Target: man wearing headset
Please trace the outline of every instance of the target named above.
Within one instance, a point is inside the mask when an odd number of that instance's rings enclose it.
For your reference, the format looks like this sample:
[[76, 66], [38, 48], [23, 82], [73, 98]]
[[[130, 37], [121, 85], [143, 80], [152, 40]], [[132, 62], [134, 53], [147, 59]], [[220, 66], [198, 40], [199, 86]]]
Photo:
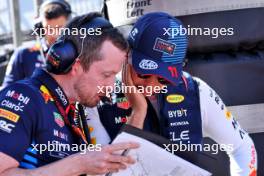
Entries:
[[[88, 31], [100, 29], [101, 35], [84, 35], [86, 36], [68, 34], [60, 37], [55, 44], [51, 46], [47, 55], [47, 65], [46, 70], [42, 69], [37, 69], [30, 78], [19, 81], [7, 87], [0, 92], [0, 175], [46, 175], [54, 175], [67, 176], [85, 174], [104, 174], [110, 172], [116, 172], [121, 169], [125, 169], [130, 164], [135, 162], [130, 156], [120, 156], [115, 153], [123, 150], [137, 148], [138, 144], [133, 142], [129, 142], [103, 146], [102, 148], [89, 145], [90, 141], [81, 117], [83, 117], [81, 105], [76, 109], [73, 103], [78, 102], [87, 107], [92, 107], [96, 105], [104, 94], [98, 94], [97, 86], [112, 86], [115, 80], [115, 76], [121, 69], [121, 67], [126, 58], [128, 47], [127, 41], [123, 37], [109, 22], [96, 13], [75, 17], [65, 28], [74, 29], [85, 29]], [[79, 153], [74, 146], [80, 146], [86, 143], [89, 148], [83, 153]], [[140, 110], [133, 116], [145, 116], [145, 110]]]
[[17, 49], [16, 49], [9, 62], [7, 68], [5, 76], [3, 81], [2, 88], [5, 87], [14, 82], [31, 76], [35, 68], [38, 68], [43, 66], [45, 62], [44, 56], [48, 50], [49, 46], [53, 44], [58, 36], [55, 32], [53, 33], [48, 33], [47, 32], [45, 36], [45, 31], [51, 31], [50, 28], [55, 30], [64, 27], [71, 15], [71, 7], [66, 1], [62, 0], [46, 0], [41, 6], [39, 12], [40, 17], [36, 21], [34, 28], [34, 32], [31, 34], [35, 35], [39, 39], [32, 46], [28, 47], [23, 46]]
[[[99, 115], [102, 124], [108, 133], [110, 138], [114, 138], [122, 124], [132, 120], [136, 127], [159, 134], [169, 139], [176, 144], [202, 144], [203, 138], [207, 136], [211, 138], [224, 147], [230, 159], [231, 176], [255, 176], [257, 168], [257, 156], [253, 141], [245, 131], [241, 128], [239, 124], [225, 106], [223, 102], [216, 92], [200, 79], [192, 77], [187, 73], [182, 71], [182, 65], [185, 55], [187, 47], [187, 39], [186, 35], [176, 34], [176, 30], [180, 29], [181, 22], [168, 14], [155, 12], [147, 14], [140, 18], [133, 27], [129, 35], [128, 39], [131, 49], [128, 60], [128, 64], [124, 70], [123, 79], [126, 85], [139, 87], [142, 86], [146, 89], [143, 94], [137, 92], [136, 97], [131, 93], [127, 92], [128, 99], [119, 94], [112, 96], [112, 104], [107, 101], [102, 101], [98, 106], [98, 114], [88, 110], [89, 118], [95, 118]], [[146, 117], [142, 118], [134, 118], [128, 117], [131, 111], [128, 103], [144, 108], [148, 103], [148, 112]], [[155, 93], [154, 91], [157, 87], [163, 90], [166, 85], [167, 92]], [[148, 87], [152, 87], [151, 97], [146, 91]]]

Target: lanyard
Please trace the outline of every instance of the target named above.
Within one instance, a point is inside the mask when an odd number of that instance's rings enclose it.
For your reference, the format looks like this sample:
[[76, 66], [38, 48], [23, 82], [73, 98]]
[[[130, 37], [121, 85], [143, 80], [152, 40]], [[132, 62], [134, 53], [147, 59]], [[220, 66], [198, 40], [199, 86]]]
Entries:
[[[75, 106], [75, 104], [71, 104], [67, 107], [66, 112], [63, 108], [55, 96], [53, 96], [53, 98], [58, 109], [60, 113], [63, 117], [64, 121], [65, 121], [66, 125], [70, 126], [73, 131], [77, 136], [81, 138], [83, 144], [83, 142], [88, 145], [88, 142], [84, 133], [84, 130], [81, 130], [81, 126], [78, 118], [79, 118], [79, 114], [76, 109]], [[83, 125], [84, 127], [84, 124]]]

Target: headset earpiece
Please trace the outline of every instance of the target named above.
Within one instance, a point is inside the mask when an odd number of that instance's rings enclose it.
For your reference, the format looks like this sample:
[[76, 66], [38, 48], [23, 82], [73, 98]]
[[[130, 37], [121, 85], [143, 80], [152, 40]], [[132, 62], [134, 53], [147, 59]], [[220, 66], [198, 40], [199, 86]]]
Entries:
[[[71, 68], [75, 61], [77, 57], [78, 57], [82, 54], [80, 50], [79, 54], [77, 48], [72, 42], [68, 40], [64, 40], [64, 36], [61, 36], [50, 48], [46, 56], [46, 67], [47, 71], [48, 71], [55, 74], [65, 74], [71, 70]], [[87, 30], [90, 28], [113, 28], [112, 24], [108, 21], [102, 17], [95, 17], [95, 18], [88, 22], [84, 22], [78, 27], [81, 28], [86, 28]], [[85, 40], [85, 38], [82, 39]]]
[[70, 71], [71, 67], [74, 63], [76, 57], [77, 58], [78, 57], [78, 53], [76, 48], [72, 42], [71, 41], [63, 40], [59, 40], [53, 44], [49, 50], [46, 57], [46, 67], [47, 71], [48, 71], [55, 74], [65, 74]]

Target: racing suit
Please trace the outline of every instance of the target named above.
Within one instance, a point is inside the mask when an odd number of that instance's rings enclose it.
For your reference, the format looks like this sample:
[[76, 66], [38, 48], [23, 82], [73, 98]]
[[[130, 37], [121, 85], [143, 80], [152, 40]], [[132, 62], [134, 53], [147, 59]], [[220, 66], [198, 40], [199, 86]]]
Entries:
[[[241, 128], [239, 124], [228, 110], [221, 99], [215, 91], [199, 78], [192, 77], [188, 74], [184, 73], [188, 84], [181, 83], [179, 86], [168, 86], [168, 92], [165, 94], [160, 94], [156, 95], [156, 99], [147, 99], [148, 105], [147, 115], [144, 124], [144, 130], [150, 131], [161, 135], [169, 139], [174, 143], [189, 144], [201, 144], [203, 141], [203, 137], [209, 137], [223, 146], [231, 146], [232, 150], [224, 149], [230, 158], [230, 167], [232, 176], [248, 176], [248, 175], [252, 176], [256, 174], [257, 166], [257, 156], [253, 141], [247, 133]], [[101, 102], [97, 108], [90, 109], [86, 109], [87, 116], [89, 119], [88, 124], [92, 126], [96, 124], [96, 127], [100, 126], [106, 130], [96, 131], [90, 134], [99, 139], [101, 143], [108, 143], [115, 137], [122, 124], [126, 123], [131, 112], [126, 98], [122, 94], [118, 95], [114, 95], [114, 103], [105, 102]]]

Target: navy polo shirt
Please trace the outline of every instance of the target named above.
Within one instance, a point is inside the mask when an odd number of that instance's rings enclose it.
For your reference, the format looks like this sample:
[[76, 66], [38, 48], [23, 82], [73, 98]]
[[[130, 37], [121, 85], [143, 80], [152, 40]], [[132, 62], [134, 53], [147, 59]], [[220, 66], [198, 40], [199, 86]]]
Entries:
[[[37, 70], [31, 78], [19, 81], [7, 87], [0, 92], [0, 151], [12, 157], [18, 161], [21, 168], [35, 168], [56, 161], [69, 155], [78, 152], [75, 150], [71, 150], [74, 144], [78, 145], [78, 140], [72, 132], [71, 128], [66, 125], [62, 116], [58, 110], [51, 92], [55, 92], [50, 88], [56, 88], [56, 91], [60, 93], [60, 95], [64, 95], [63, 90], [51, 76], [43, 70]], [[57, 94], [59, 100], [61, 98], [67, 99], [67, 97], [59, 97]], [[45, 80], [40, 81], [40, 77]], [[39, 151], [42, 147], [43, 151]], [[47, 149], [45, 150], [45, 145]]]
[[35, 69], [35, 68], [39, 68], [43, 66], [44, 62], [44, 60], [41, 55], [40, 53], [40, 49], [39, 45], [36, 43], [29, 47], [21, 47], [16, 50], [15, 51], [9, 61], [6, 72], [3, 82], [2, 86], [5, 87], [16, 81], [21, 80], [32, 75]]

